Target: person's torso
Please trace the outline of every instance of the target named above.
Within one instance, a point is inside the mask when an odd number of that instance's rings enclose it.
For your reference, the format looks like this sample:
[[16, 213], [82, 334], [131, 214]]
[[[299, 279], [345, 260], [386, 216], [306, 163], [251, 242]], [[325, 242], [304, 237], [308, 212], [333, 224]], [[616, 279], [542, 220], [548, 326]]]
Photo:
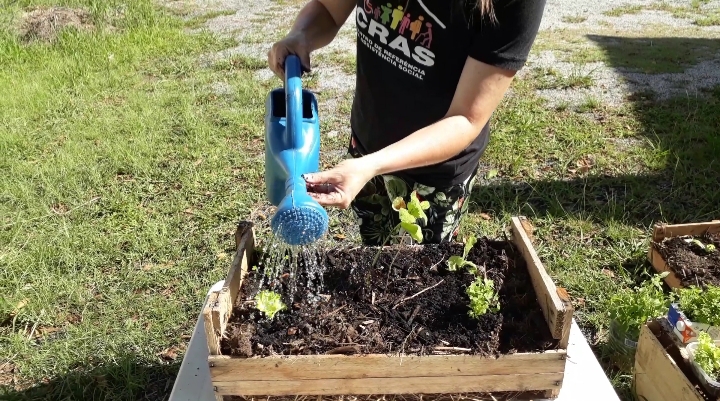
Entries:
[[[357, 82], [352, 114], [353, 131], [367, 152], [377, 151], [443, 118], [452, 100], [479, 22], [479, 17], [472, 7], [457, 0], [358, 0], [356, 12], [357, 42]], [[434, 174], [451, 180], [458, 175], [467, 175], [465, 165], [472, 162], [472, 152], [478, 152], [487, 139], [479, 137], [471, 147], [461, 154], [439, 166], [433, 166], [411, 172], [417, 174]]]

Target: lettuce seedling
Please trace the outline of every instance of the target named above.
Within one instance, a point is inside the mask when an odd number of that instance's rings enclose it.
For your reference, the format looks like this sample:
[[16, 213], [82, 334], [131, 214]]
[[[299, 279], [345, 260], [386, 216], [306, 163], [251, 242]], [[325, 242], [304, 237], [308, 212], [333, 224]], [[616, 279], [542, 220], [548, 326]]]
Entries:
[[608, 311], [609, 317], [615, 321], [626, 335], [631, 338], [638, 338], [639, 334], [640, 328], [648, 319], [664, 315], [673, 299], [673, 295], [666, 296], [663, 291], [661, 280], [670, 273], [665, 272], [654, 276], [649, 280], [645, 281], [641, 286], [637, 287], [633, 290], [626, 289], [615, 294], [609, 299]]
[[698, 344], [693, 358], [698, 365], [703, 369], [710, 378], [717, 380], [720, 375], [720, 347], [716, 346], [710, 335], [706, 332], [701, 332], [698, 336]]
[[478, 269], [477, 265], [470, 261], [466, 260], [467, 257], [470, 251], [477, 241], [476, 237], [470, 236], [466, 240], [462, 257], [456, 255], [450, 257], [447, 262], [448, 270], [452, 271], [456, 271], [461, 268], [465, 266], [469, 266], [468, 271], [476, 275]]
[[256, 303], [256, 307], [268, 317], [271, 321], [277, 313], [282, 310], [286, 310], [286, 305], [282, 302], [280, 294], [267, 290], [263, 290], [257, 294], [255, 299]]
[[707, 324], [713, 326], [720, 326], [720, 287], [710, 285], [704, 290], [698, 287], [694, 286], [683, 288], [678, 291], [678, 295], [680, 307], [690, 320], [694, 322]]
[[401, 197], [398, 197], [393, 200], [392, 207], [399, 213], [400, 223], [395, 229], [397, 230], [402, 229], [410, 235], [416, 242], [421, 243], [423, 239], [422, 230], [421, 226], [416, 223], [421, 220], [423, 225], [426, 225], [428, 220], [424, 210], [429, 209], [430, 205], [428, 201], [420, 201], [415, 190], [410, 194], [410, 202], [406, 204], [405, 200]]
[[473, 283], [465, 290], [470, 299], [470, 309], [468, 312], [469, 316], [476, 319], [483, 315], [489, 311], [495, 312], [499, 311], [500, 307], [498, 295], [494, 288], [494, 282], [488, 278], [477, 277]]

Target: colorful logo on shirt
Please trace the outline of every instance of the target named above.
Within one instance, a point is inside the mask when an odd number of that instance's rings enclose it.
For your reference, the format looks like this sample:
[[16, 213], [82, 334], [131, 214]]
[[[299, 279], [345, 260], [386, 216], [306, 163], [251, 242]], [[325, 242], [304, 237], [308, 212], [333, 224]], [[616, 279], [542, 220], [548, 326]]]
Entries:
[[360, 42], [386, 61], [420, 80], [424, 79], [426, 67], [434, 66], [434, 53], [430, 50], [433, 42], [433, 30], [436, 26], [430, 19], [442, 28], [446, 28], [433, 14], [429, 12], [421, 0], [416, 0], [431, 18], [427, 18], [421, 14], [413, 15], [405, 10], [402, 5], [393, 6], [392, 3], [381, 0], [364, 0], [364, 6], [357, 8], [356, 17], [356, 22], [359, 28], [358, 33]]

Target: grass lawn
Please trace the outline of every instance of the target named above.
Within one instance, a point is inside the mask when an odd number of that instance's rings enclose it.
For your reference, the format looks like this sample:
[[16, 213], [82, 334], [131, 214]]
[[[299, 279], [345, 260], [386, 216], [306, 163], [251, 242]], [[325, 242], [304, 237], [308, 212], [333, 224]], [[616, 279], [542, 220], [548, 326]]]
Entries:
[[[263, 104], [271, 85], [257, 81], [253, 73], [265, 63], [237, 56], [219, 63], [206, 63], [201, 56], [233, 46], [233, 42], [203, 33], [187, 34], [185, 28], [199, 26], [203, 16], [188, 21], [152, 5], [150, 0], [102, 1], [87, 0], [63, 1], [63, 5], [88, 7], [95, 30], [64, 30], [55, 43], [24, 43], [14, 29], [24, 7], [50, 2], [20, 0], [0, 9], [0, 204], [0, 396], [10, 400], [65, 399], [166, 400], [208, 286], [222, 278], [229, 264], [236, 221], [258, 216], [264, 207], [263, 164]], [[646, 279], [649, 266], [645, 259], [651, 225], [656, 222], [695, 222], [719, 218], [720, 178], [720, 90], [664, 101], [638, 96], [620, 110], [609, 110], [590, 98], [580, 112], [569, 108], [548, 109], [534, 91], [538, 85], [584, 86], [592, 83], [572, 77], [537, 80], [533, 76], [515, 82], [512, 93], [493, 117], [494, 135], [481, 167], [484, 179], [478, 184], [463, 231], [500, 236], [512, 215], [527, 215], [535, 227], [536, 249], [558, 283], [569, 290], [577, 309], [576, 317], [602, 357], [607, 320], [604, 303], [614, 290]], [[346, 144], [346, 138], [323, 138], [323, 163], [333, 160]], [[608, 371], [621, 393], [627, 394], [630, 375]], [[327, 119], [322, 132], [339, 129], [345, 118]], [[350, 213], [333, 211], [334, 222], [350, 223]], [[338, 110], [347, 114], [350, 100], [347, 96]], [[622, 53], [610, 48], [610, 60]]]

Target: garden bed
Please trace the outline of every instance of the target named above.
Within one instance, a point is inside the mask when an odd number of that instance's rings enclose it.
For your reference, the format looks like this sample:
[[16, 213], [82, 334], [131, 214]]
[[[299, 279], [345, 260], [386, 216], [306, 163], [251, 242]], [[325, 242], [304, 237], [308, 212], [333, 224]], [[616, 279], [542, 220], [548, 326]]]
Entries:
[[633, 376], [633, 391], [639, 400], [660, 401], [716, 401], [717, 398], [707, 393], [693, 370], [684, 346], [675, 335], [671, 334], [672, 326], [665, 318], [657, 318], [649, 321], [642, 327], [635, 360], [635, 366]]
[[648, 255], [649, 259], [656, 271], [661, 273], [666, 271], [670, 273], [665, 279], [666, 283], [672, 288], [679, 288], [693, 286], [704, 287], [709, 284], [720, 285], [720, 221], [713, 222], [675, 225], [659, 225], [655, 227]]
[[256, 309], [253, 300], [258, 291], [260, 274], [250, 268], [258, 258], [251, 227], [240, 227], [236, 235], [237, 254], [222, 290], [211, 294], [204, 311], [210, 356], [211, 376], [218, 395], [251, 396], [256, 395], [435, 394], [451, 393], [540, 392], [551, 398], [556, 396], [562, 383], [572, 310], [566, 294], [555, 286], [539, 261], [519, 218], [513, 218], [513, 242], [479, 239], [464, 259], [484, 268], [486, 279], [494, 280], [499, 308], [472, 318], [469, 314], [469, 298], [466, 291], [476, 277], [463, 269], [448, 272], [447, 261], [451, 256], [463, 256], [464, 245], [460, 243], [418, 246], [392, 247], [376, 248], [330, 249], [317, 256], [325, 274], [312, 280], [300, 273], [291, 287], [286, 277], [272, 290], [282, 295], [287, 307], [270, 320]]

